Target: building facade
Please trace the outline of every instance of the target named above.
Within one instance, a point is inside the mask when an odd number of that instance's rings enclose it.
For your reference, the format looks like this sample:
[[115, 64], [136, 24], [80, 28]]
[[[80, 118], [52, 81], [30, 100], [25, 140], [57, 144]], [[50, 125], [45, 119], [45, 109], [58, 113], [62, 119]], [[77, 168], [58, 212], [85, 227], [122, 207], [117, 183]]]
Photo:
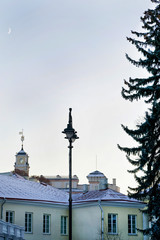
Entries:
[[136, 229], [144, 229], [148, 224], [148, 220], [147, 215], [141, 214], [143, 213], [139, 210], [144, 208], [145, 204], [134, 199], [130, 199], [125, 195], [110, 189], [105, 190], [100, 190], [88, 192], [76, 198], [75, 204], [73, 208], [73, 218], [77, 220], [73, 222], [73, 233], [74, 239], [79, 240], [93, 239], [98, 240], [146, 240], [149, 239]]
[[[24, 239], [29, 240], [68, 240], [68, 193], [57, 189], [51, 186], [28, 180], [17, 175], [11, 176], [0, 175], [0, 212], [2, 220], [9, 223], [21, 226], [24, 230]], [[73, 229], [73, 240], [103, 240], [108, 239], [139, 240], [146, 240], [142, 234], [136, 229], [138, 228], [142, 229], [147, 223], [147, 219], [139, 210], [144, 208], [145, 204], [134, 199], [130, 199], [125, 195], [110, 189], [103, 190], [97, 190], [73, 195]]]
[[[88, 176], [87, 174], [88, 184], [79, 184], [79, 177], [78, 179], [77, 175], [73, 175], [72, 180], [72, 192], [75, 193], [80, 193], [88, 191], [99, 190], [109, 188], [116, 191], [120, 192], [120, 188], [116, 185], [116, 179], [114, 178], [112, 183], [108, 183], [108, 178], [101, 172], [97, 170], [93, 172], [91, 172]], [[56, 176], [45, 176], [46, 179], [50, 181], [50, 183], [52, 186], [65, 191], [69, 191], [69, 177], [67, 176], [62, 176], [58, 175]]]

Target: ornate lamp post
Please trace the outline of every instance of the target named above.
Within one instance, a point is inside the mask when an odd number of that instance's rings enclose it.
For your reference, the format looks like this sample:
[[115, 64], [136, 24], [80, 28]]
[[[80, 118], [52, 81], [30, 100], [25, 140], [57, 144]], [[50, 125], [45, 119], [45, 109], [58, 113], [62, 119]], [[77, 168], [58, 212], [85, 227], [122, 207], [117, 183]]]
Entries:
[[69, 240], [72, 240], [72, 148], [73, 148], [72, 144], [77, 138], [78, 140], [77, 133], [73, 127], [72, 126], [72, 116], [71, 114], [72, 108], [69, 108], [69, 121], [67, 125], [67, 126], [62, 133], [66, 134], [66, 137], [64, 138], [68, 139], [69, 143], [69, 147], [68, 145], [69, 151]]

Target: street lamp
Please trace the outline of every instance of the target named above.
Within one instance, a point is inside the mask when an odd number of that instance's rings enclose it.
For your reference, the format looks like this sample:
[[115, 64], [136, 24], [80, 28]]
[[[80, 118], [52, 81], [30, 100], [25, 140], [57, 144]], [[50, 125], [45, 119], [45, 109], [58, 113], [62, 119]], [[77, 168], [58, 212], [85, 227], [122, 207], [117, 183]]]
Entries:
[[72, 148], [73, 148], [72, 144], [77, 138], [78, 140], [77, 133], [73, 127], [72, 126], [72, 116], [71, 114], [72, 108], [69, 108], [69, 121], [67, 125], [67, 126], [62, 133], [66, 134], [65, 140], [66, 139], [68, 139], [69, 143], [69, 147], [68, 145], [69, 151], [69, 240], [72, 240]]

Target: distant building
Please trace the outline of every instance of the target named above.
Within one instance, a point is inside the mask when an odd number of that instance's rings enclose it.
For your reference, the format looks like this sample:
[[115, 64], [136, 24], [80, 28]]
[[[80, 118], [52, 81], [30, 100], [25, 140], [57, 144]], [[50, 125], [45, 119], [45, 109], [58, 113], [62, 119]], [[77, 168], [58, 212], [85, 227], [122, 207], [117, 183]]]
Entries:
[[[89, 183], [87, 184], [79, 184], [79, 178], [75, 174], [72, 178], [72, 189], [73, 193], [77, 193], [90, 191], [97, 190], [107, 189], [107, 188], [120, 192], [120, 188], [117, 186], [116, 185], [116, 180], [114, 177], [113, 182], [114, 183], [108, 183], [108, 180], [104, 174], [97, 170], [95, 171], [90, 173], [87, 177]], [[67, 176], [62, 176], [58, 175], [56, 176], [45, 176], [45, 178], [49, 180], [51, 185], [57, 188], [62, 190], [69, 191], [69, 177]]]
[[[63, 176], [58, 175], [54, 176], [44, 176], [48, 181], [49, 179], [50, 184], [54, 187], [62, 190], [68, 191], [69, 189], [69, 177], [67, 176]], [[72, 178], [72, 191], [75, 192], [79, 192], [78, 186], [79, 180], [77, 176], [78, 175], [74, 175]]]

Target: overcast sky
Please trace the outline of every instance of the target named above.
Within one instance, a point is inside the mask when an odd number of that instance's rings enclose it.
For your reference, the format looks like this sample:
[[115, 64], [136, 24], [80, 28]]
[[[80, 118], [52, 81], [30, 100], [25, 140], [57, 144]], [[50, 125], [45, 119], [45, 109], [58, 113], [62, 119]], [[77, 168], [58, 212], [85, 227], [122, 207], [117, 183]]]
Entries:
[[149, 0], [136, 0], [132, 1], [124, 0], [44, 0], [5, 0], [0, 2], [0, 137], [0, 150], [1, 172], [13, 171], [15, 160], [15, 155], [21, 148], [19, 130], [24, 129], [25, 140], [24, 149], [29, 155], [30, 175], [68, 175], [68, 143], [61, 132], [66, 128], [68, 120], [68, 109], [72, 107], [73, 125], [77, 132], [79, 139], [75, 141], [73, 151], [73, 173], [79, 177], [81, 183], [87, 183], [86, 175], [97, 169], [105, 174], [111, 184], [113, 178], [117, 178], [117, 185], [121, 188], [121, 192], [126, 193], [128, 186], [134, 186], [134, 178], [132, 174], [127, 173], [127, 169], [132, 169], [125, 156], [117, 147], [117, 143], [123, 146], [132, 146], [136, 144], [122, 131], [121, 124], [133, 127], [142, 118], [147, 107], [143, 102], [130, 103], [121, 98], [121, 92], [124, 79], [128, 80], [129, 77], [143, 77], [148, 73], [133, 66], [125, 59], [125, 52], [137, 60], [138, 55], [137, 50], [126, 40], [126, 36], [131, 36], [131, 30], [141, 30], [140, 18], [145, 10], [155, 5]]

